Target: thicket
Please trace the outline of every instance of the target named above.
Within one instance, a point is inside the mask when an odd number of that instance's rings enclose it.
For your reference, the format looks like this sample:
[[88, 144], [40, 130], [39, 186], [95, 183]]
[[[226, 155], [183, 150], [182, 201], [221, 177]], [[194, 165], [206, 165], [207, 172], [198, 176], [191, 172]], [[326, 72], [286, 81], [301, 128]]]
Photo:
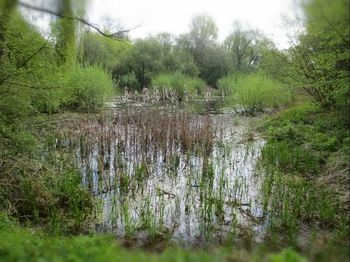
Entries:
[[91, 65], [101, 67], [108, 71], [106, 72], [112, 73], [116, 67], [120, 66], [124, 61], [123, 59], [129, 54], [132, 48], [132, 44], [126, 40], [117, 40], [105, 37], [97, 33], [90, 32], [83, 35], [81, 41], [78, 48], [79, 51], [78, 56], [80, 63], [87, 65]]
[[134, 89], [139, 90], [145, 87], [150, 87], [152, 79], [157, 75], [162, 73], [167, 74], [178, 72], [194, 77], [198, 76], [198, 69], [191, 55], [185, 51], [176, 47], [173, 36], [163, 33], [143, 39], [139, 39], [134, 42], [131, 49], [126, 55], [122, 57], [122, 63], [115, 67], [113, 71], [113, 76], [122, 89], [126, 86], [130, 89]]
[[296, 91], [302, 91], [313, 99], [314, 102], [330, 110], [342, 110], [344, 115], [349, 115], [349, 57], [350, 53], [349, 32], [349, 8], [348, 1], [344, 0], [331, 1], [323, 0], [303, 1], [302, 8], [304, 13], [301, 19], [302, 24], [305, 30], [293, 37], [292, 42], [292, 46], [286, 50], [280, 51], [275, 49], [265, 50], [261, 65], [261, 69], [265, 72], [286, 84], [293, 87]]
[[349, 90], [349, 72], [350, 64], [349, 56], [350, 50], [348, 1], [344, 0], [334, 1], [316, 0], [315, 1], [305, 2], [303, 7], [306, 18], [304, 23], [306, 31], [299, 36], [299, 44], [290, 49], [293, 59], [293, 66], [303, 89], [312, 96], [315, 101], [324, 107], [332, 108], [336, 105], [345, 107], [348, 102]]

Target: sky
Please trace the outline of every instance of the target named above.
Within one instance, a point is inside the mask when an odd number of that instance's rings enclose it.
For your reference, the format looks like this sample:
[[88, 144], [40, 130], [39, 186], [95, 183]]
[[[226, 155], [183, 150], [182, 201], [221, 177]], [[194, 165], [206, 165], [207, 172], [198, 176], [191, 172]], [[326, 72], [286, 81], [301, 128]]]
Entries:
[[297, 7], [297, 0], [88, 0], [87, 13], [88, 18], [96, 24], [102, 24], [106, 17], [116, 21], [121, 22], [124, 28], [131, 28], [138, 26], [137, 28], [131, 31], [129, 35], [131, 39], [142, 38], [152, 34], [163, 32], [168, 32], [176, 35], [188, 32], [191, 20], [195, 15], [204, 14], [212, 16], [219, 30], [219, 41], [223, 41], [228, 34], [232, 31], [234, 21], [238, 21], [243, 25], [259, 29], [272, 39], [280, 48], [284, 48], [288, 47], [287, 31], [284, 25], [284, 17], [293, 17]]
[[[142, 38], [162, 32], [166, 32], [178, 35], [189, 31], [191, 20], [194, 16], [203, 14], [212, 16], [219, 30], [218, 39], [221, 42], [233, 31], [233, 22], [238, 21], [244, 26], [259, 30], [275, 42], [280, 49], [288, 48], [290, 46], [288, 38], [291, 28], [287, 28], [285, 22], [287, 18], [292, 19], [300, 12], [299, 5], [299, 0], [72, 0], [75, 1], [84, 1], [86, 4], [85, 16], [88, 21], [102, 28], [106, 20], [115, 21], [127, 29], [137, 27], [129, 33], [130, 39]], [[22, 8], [24, 13], [29, 18], [32, 23], [36, 24], [44, 35], [49, 35], [51, 17], [39, 12], [30, 12]], [[57, 0], [24, 0], [22, 1], [35, 5], [55, 10], [55, 4]]]

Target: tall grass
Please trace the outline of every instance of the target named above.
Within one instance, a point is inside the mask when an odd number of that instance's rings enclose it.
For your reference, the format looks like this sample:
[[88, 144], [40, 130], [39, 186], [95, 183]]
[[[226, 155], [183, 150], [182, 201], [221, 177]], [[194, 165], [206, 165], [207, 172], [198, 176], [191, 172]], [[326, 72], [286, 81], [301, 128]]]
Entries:
[[189, 77], [179, 72], [175, 72], [174, 74], [160, 74], [156, 76], [156, 77], [152, 79], [152, 89], [157, 89], [161, 92], [164, 99], [168, 99], [166, 97], [172, 93], [177, 96], [178, 100], [183, 101], [190, 98], [194, 98], [197, 94], [198, 95], [202, 94], [206, 85], [204, 81], [198, 78]]
[[261, 111], [268, 107], [277, 107], [286, 104], [291, 99], [291, 95], [287, 88], [281, 84], [263, 75], [258, 74], [248, 75], [234, 74], [218, 80], [218, 87], [222, 94], [228, 97], [228, 101], [233, 104], [241, 106], [244, 111], [252, 112]]

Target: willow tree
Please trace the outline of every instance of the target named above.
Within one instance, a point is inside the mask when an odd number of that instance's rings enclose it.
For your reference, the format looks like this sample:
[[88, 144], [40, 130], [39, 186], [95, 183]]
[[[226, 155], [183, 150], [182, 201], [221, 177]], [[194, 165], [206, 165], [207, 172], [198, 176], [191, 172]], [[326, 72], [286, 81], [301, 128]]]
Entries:
[[71, 0], [60, 0], [58, 4], [58, 10], [60, 17], [57, 25], [56, 32], [57, 36], [56, 43], [56, 50], [59, 57], [59, 63], [66, 66], [70, 67], [75, 65], [76, 61], [76, 22], [74, 18], [74, 13], [73, 8]]
[[248, 29], [243, 28], [237, 21], [234, 25], [234, 29], [232, 33], [225, 39], [224, 44], [225, 49], [227, 50], [229, 54], [233, 64], [233, 70], [237, 72], [249, 72], [253, 71], [257, 69], [261, 60], [263, 51], [274, 47], [274, 44], [265, 36], [257, 30], [246, 28]]
[[198, 68], [200, 77], [206, 80], [207, 83], [211, 85], [215, 85], [216, 80], [217, 76], [216, 72], [218, 68], [222, 66], [221, 62], [217, 64], [219, 67], [215, 67], [215, 70], [213, 72], [211, 65], [212, 62], [217, 63], [212, 59], [221, 58], [222, 51], [217, 42], [218, 36], [218, 29], [213, 18], [207, 15], [197, 15], [191, 20], [190, 29], [189, 33], [180, 35], [176, 40], [176, 47], [177, 49], [190, 54], [193, 58], [196, 67]]
[[218, 29], [212, 17], [205, 15], [200, 15], [194, 17], [191, 22], [189, 35], [189, 39], [192, 50], [196, 59], [200, 59], [205, 49], [214, 46], [216, 41], [218, 37]]

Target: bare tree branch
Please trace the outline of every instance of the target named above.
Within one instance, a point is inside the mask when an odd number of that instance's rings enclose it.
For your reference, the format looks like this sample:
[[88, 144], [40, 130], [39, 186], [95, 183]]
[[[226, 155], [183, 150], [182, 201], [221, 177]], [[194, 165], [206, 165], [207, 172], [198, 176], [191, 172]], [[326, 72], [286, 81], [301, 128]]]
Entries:
[[19, 5], [25, 8], [26, 8], [37, 11], [46, 13], [57, 17], [75, 20], [95, 30], [100, 34], [106, 37], [111, 38], [118, 40], [127, 38], [127, 33], [128, 33], [132, 30], [136, 29], [138, 26], [135, 27], [130, 29], [120, 30], [116, 32], [112, 33], [107, 33], [100, 29], [98, 26], [91, 23], [85, 19], [80, 17], [72, 16], [66, 16], [64, 15], [49, 9], [39, 7], [28, 4], [27, 3], [19, 2]]

